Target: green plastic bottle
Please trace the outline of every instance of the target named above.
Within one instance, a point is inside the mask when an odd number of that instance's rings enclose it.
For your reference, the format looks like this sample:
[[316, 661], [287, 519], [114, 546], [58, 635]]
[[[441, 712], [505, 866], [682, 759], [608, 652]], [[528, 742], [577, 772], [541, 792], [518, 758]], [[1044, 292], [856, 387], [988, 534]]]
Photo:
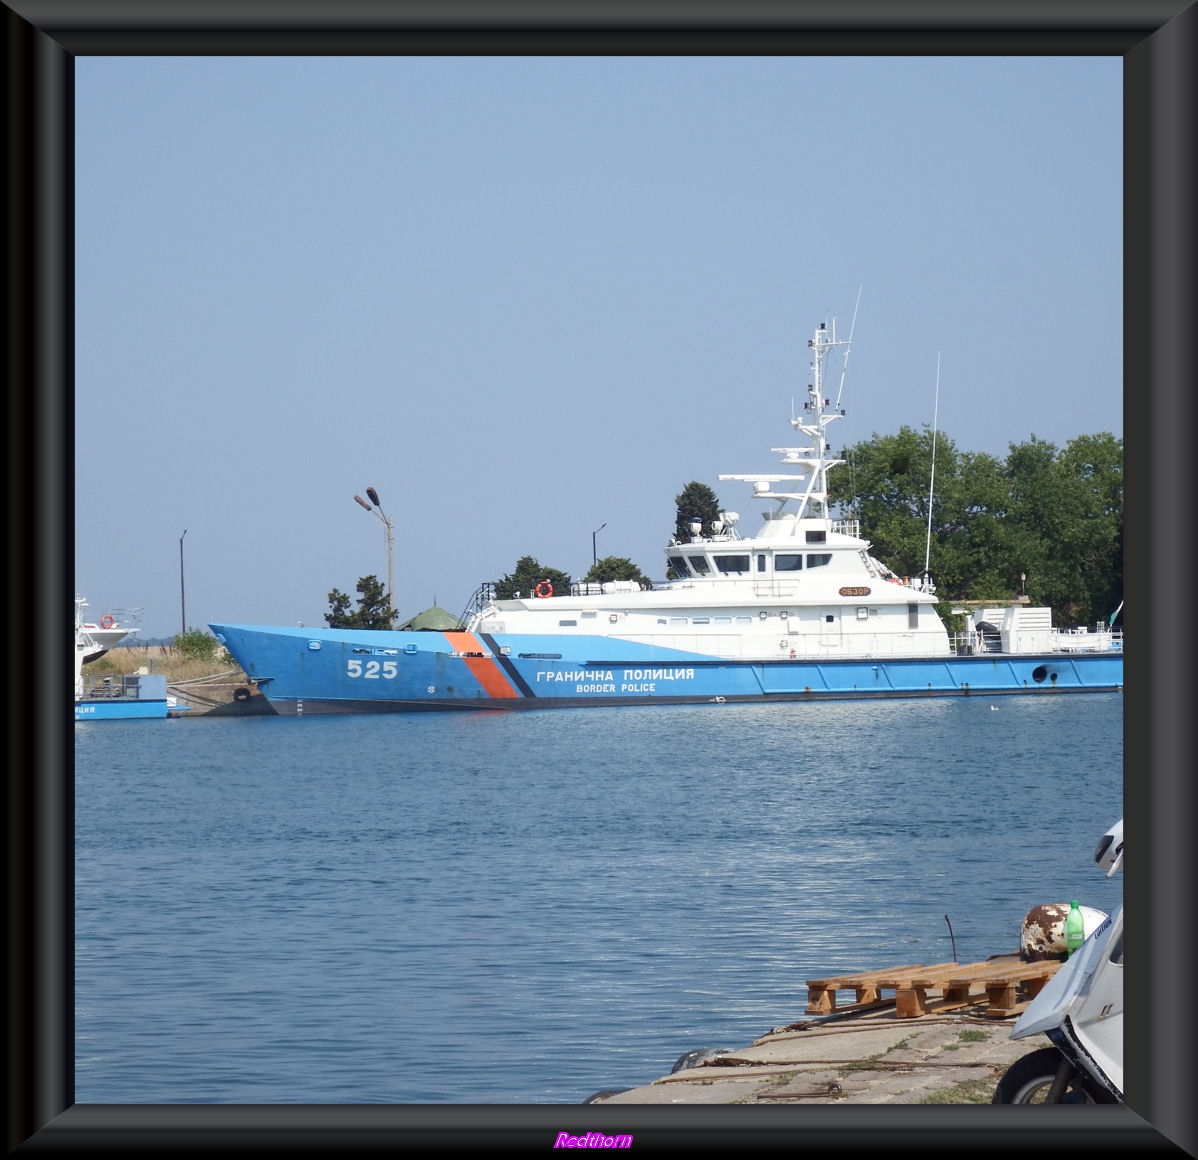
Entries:
[[1071, 956], [1082, 944], [1085, 940], [1084, 919], [1077, 900], [1073, 900], [1070, 909], [1065, 921], [1065, 936], [1067, 955]]

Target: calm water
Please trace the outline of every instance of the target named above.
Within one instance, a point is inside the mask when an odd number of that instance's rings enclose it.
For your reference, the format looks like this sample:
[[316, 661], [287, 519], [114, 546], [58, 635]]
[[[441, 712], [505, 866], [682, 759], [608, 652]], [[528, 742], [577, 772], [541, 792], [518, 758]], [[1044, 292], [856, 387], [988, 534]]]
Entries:
[[948, 914], [960, 962], [1017, 950], [1022, 916], [1036, 903], [1072, 899], [1110, 911], [1121, 900], [1122, 878], [1108, 880], [1089, 861], [1100, 834], [1122, 814], [1122, 696], [1108, 695], [840, 704], [555, 710], [545, 712], [107, 722], [76, 725], [76, 1100], [81, 1103], [202, 1102], [577, 1103], [599, 1089], [650, 1082], [693, 1047], [739, 1047], [804, 1013], [806, 977], [952, 957]]

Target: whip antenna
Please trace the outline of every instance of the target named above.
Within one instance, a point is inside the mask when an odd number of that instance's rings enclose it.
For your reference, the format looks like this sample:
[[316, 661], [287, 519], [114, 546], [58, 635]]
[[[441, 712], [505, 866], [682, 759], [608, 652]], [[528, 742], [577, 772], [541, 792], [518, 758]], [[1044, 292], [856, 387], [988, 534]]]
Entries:
[[938, 421], [938, 402], [940, 375], [940, 355], [938, 351], [932, 438], [932, 451], [929, 496], [927, 537], [926, 542], [924, 576], [928, 576], [930, 557], [930, 546], [932, 523], [932, 510], [934, 486], [936, 440]]
[[852, 338], [855, 327], [855, 323], [859, 307], [863, 286], [859, 286], [858, 294], [850, 327], [846, 350], [842, 367], [842, 372], [836, 400], [836, 409], [839, 410], [847, 371], [847, 364], [851, 348]]

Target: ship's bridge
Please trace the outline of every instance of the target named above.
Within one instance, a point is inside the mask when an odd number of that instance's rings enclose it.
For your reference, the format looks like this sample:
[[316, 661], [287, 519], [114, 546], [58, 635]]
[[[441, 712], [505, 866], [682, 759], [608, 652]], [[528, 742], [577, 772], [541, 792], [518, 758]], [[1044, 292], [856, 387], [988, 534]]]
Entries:
[[666, 550], [667, 563], [673, 578], [708, 580], [758, 580], [777, 575], [795, 579], [797, 573], [825, 568], [832, 565], [835, 554], [852, 552], [852, 567], [860, 567], [860, 555], [869, 545], [857, 537], [858, 525], [856, 520], [832, 522], [821, 519], [768, 520], [760, 535], [752, 539], [743, 539], [735, 535], [735, 513], [724, 513], [733, 516], [730, 524], [725, 520], [713, 526], [713, 533], [705, 536], [696, 531], [689, 542], [671, 544]]

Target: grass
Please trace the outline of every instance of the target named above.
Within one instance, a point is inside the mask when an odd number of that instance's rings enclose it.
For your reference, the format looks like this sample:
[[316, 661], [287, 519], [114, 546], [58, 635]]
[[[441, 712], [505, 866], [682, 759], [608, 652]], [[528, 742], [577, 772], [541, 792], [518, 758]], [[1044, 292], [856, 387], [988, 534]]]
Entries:
[[186, 656], [172, 646], [135, 646], [110, 649], [105, 655], [83, 667], [83, 677], [118, 675], [131, 675], [144, 666], [152, 673], [165, 675], [170, 684], [200, 679], [205, 677], [229, 674], [228, 680], [234, 682], [247, 680], [241, 670], [223, 649], [215, 659], [205, 660]]
[[966, 1081], [941, 1091], [930, 1093], [919, 1100], [918, 1104], [991, 1104], [996, 1084], [993, 1079], [978, 1079]]
[[[803, 1074], [798, 1067], [791, 1071], [781, 1071], [769, 1077], [768, 1085], [770, 1089], [784, 1087], [796, 1076]], [[761, 1099], [761, 1095], [756, 1092], [752, 1092], [748, 1095], [742, 1095], [737, 1099], [731, 1100], [732, 1104], [757, 1104]], [[843, 1092], [828, 1092], [832, 1099], [843, 1099]], [[801, 1096], [795, 1096], [794, 1102], [798, 1102]], [[708, 1080], [707, 1083], [714, 1083], [714, 1080]]]
[[847, 1062], [840, 1065], [842, 1071], [854, 1071], [877, 1070], [873, 1064], [887, 1054], [907, 1048], [911, 1041], [906, 1038], [895, 1043], [884, 1052], [877, 1053], [861, 1060]]
[[780, 1072], [771, 1078], [771, 1086], [780, 1087], [794, 1079], [800, 1073], [798, 1069]]

